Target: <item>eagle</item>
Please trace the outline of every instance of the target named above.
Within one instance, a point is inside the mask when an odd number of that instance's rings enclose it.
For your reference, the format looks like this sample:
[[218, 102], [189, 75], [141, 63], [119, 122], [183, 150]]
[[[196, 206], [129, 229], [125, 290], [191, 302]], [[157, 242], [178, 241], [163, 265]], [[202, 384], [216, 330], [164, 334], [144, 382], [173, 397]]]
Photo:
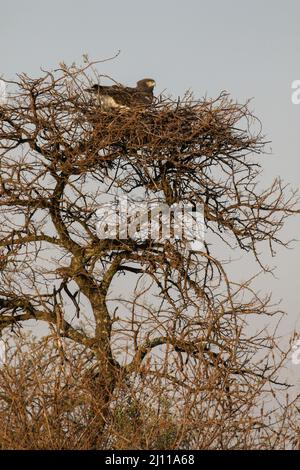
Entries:
[[96, 84], [86, 90], [91, 93], [96, 94], [98, 97], [103, 111], [109, 111], [117, 109], [130, 109], [134, 107], [141, 107], [143, 108], [151, 105], [154, 97], [153, 90], [156, 84], [152, 78], [145, 78], [138, 81], [135, 87], [127, 87], [121, 84], [109, 86], [104, 86]]

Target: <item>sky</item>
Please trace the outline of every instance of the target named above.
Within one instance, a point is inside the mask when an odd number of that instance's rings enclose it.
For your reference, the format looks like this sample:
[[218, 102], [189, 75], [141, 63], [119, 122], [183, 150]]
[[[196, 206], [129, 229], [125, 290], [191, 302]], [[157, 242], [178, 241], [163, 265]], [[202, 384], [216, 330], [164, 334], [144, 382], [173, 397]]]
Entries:
[[[48, 69], [55, 68], [62, 60], [68, 64], [81, 62], [82, 55], [87, 53], [91, 59], [106, 59], [120, 52], [115, 60], [102, 63], [98, 67], [99, 72], [113, 77], [117, 81], [133, 86], [137, 80], [143, 77], [153, 77], [157, 84], [156, 93], [164, 91], [175, 97], [182, 95], [188, 89], [192, 89], [196, 97], [216, 97], [221, 90], [226, 90], [240, 102], [252, 97], [251, 107], [262, 122], [264, 134], [271, 142], [272, 154], [263, 161], [265, 182], [279, 176], [298, 189], [300, 181], [300, 141], [299, 137], [300, 105], [292, 104], [292, 82], [300, 79], [300, 64], [299, 60], [300, 44], [300, 1], [256, 0], [249, 1], [241, 0], [180, 0], [151, 0], [116, 0], [112, 2], [97, 0], [8, 1], [0, 0], [0, 75], [8, 79], [14, 78], [16, 73], [24, 72], [33, 76], [39, 76], [40, 67]], [[275, 299], [282, 299], [282, 307], [288, 312], [284, 326], [288, 330], [296, 327], [300, 332], [300, 262], [300, 241], [291, 252], [279, 248], [274, 263], [277, 267], [277, 279], [267, 277], [261, 281], [262, 287], [274, 292]], [[300, 221], [297, 217], [288, 224], [283, 233], [285, 238], [300, 238]], [[295, 373], [300, 377], [300, 365]]]

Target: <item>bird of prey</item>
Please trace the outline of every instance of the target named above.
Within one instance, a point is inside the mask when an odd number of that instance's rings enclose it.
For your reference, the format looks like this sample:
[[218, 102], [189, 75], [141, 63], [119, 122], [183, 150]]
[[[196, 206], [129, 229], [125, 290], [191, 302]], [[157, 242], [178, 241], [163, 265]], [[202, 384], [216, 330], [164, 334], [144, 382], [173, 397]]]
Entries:
[[95, 84], [90, 88], [85, 91], [95, 94], [99, 97], [100, 104], [103, 111], [110, 111], [116, 109], [130, 109], [134, 107], [146, 107], [152, 104], [153, 98], [153, 90], [156, 84], [154, 80], [150, 78], [145, 78], [138, 81], [135, 88], [123, 86], [121, 84], [109, 86], [104, 86]]

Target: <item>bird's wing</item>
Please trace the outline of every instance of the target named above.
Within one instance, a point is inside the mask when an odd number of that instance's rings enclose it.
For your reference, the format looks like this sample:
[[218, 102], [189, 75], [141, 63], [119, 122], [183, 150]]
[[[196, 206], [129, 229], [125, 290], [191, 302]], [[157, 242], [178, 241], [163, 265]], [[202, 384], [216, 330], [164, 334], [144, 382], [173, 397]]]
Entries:
[[132, 90], [135, 90], [128, 87], [124, 87], [120, 85], [107, 86], [97, 85], [93, 85], [92, 88], [86, 90], [92, 93], [96, 93], [103, 96], [108, 96], [112, 98], [117, 104], [124, 106], [130, 106], [131, 102]]
[[88, 91], [92, 93], [98, 93], [104, 95], [111, 95], [114, 91], [119, 89], [120, 87], [116, 85], [110, 86], [104, 86], [96, 84], [95, 83], [92, 87], [87, 89], [86, 91]]
[[153, 91], [141, 90], [137, 88], [127, 87], [120, 85], [104, 86], [95, 84], [89, 89], [87, 91], [98, 94], [104, 96], [108, 96], [112, 98], [115, 102], [121, 106], [131, 107], [132, 106], [148, 106], [152, 103], [153, 99]]
[[126, 100], [128, 106], [148, 106], [152, 103], [153, 99], [153, 91], [151, 90], [141, 90], [137, 88], [139, 87], [134, 88], [128, 87], [123, 87], [122, 90], [122, 95], [124, 100]]

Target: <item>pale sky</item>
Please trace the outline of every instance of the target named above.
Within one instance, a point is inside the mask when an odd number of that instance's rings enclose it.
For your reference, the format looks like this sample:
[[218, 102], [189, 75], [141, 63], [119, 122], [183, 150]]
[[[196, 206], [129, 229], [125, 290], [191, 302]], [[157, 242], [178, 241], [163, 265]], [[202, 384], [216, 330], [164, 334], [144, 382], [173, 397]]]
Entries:
[[[51, 69], [56, 67], [60, 61], [80, 63], [82, 54], [87, 53], [93, 59], [105, 59], [122, 50], [117, 59], [97, 66], [100, 73], [110, 75], [117, 81], [132, 85], [142, 77], [153, 77], [157, 83], [157, 92], [165, 90], [176, 97], [191, 87], [197, 97], [206, 95], [214, 97], [222, 90], [226, 90], [239, 101], [253, 98], [251, 107], [263, 123], [263, 131], [272, 143], [273, 157], [266, 157], [264, 163], [266, 182], [279, 175], [295, 187], [299, 187], [300, 177], [300, 140], [299, 136], [300, 106], [291, 103], [291, 83], [300, 78], [300, 2], [296, 0], [281, 1], [277, 0], [209, 0], [174, 0], [116, 0], [112, 2], [100, 0], [54, 0], [50, 1], [32, 0], [0, 0], [0, 77], [13, 78], [16, 73], [24, 72], [37, 77], [40, 67]], [[291, 329], [297, 324], [300, 331], [300, 262], [300, 241], [293, 251], [278, 249], [278, 257], [275, 261], [278, 280], [266, 276], [260, 285], [274, 292], [275, 299], [283, 298], [282, 305], [287, 312], [286, 326]], [[300, 238], [300, 219], [296, 219], [286, 227], [284, 233], [287, 238]], [[300, 378], [300, 365], [296, 371]]]

